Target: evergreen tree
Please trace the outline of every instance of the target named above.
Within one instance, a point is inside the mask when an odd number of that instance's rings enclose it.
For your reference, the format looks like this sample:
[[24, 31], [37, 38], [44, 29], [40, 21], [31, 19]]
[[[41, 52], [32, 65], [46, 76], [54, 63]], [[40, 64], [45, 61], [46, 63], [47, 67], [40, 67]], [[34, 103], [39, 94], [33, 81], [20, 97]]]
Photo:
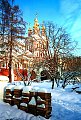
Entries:
[[[2, 40], [4, 45], [5, 44], [6, 44], [7, 52], [9, 52], [9, 82], [13, 81], [12, 80], [12, 76], [11, 72], [12, 66], [12, 50], [15, 50], [18, 40], [25, 38], [23, 37], [25, 34], [26, 22], [24, 22], [22, 15], [22, 14], [21, 10], [20, 10], [18, 5], [14, 5], [13, 2], [13, 0], [12, 1], [6, 0], [2, 0], [1, 2], [0, 11], [2, 14], [2, 15], [0, 19], [0, 25], [1, 23], [0, 27], [1, 31], [1, 36], [3, 36]], [[3, 38], [6, 37], [6, 39]]]

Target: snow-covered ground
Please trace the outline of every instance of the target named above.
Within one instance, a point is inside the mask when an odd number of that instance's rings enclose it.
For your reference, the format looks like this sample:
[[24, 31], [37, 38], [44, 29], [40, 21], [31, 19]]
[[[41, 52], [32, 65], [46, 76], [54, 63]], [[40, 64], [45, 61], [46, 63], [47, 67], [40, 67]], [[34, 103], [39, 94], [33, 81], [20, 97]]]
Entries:
[[[76, 93], [76, 92], [71, 89], [73, 86], [74, 85], [69, 85], [65, 87], [67, 88], [63, 89], [61, 86], [57, 88], [56, 87], [53, 89], [51, 89], [51, 85], [52, 83], [48, 81], [45, 81], [43, 82], [38, 83], [34, 82], [30, 85], [33, 87], [46, 88], [47, 90], [47, 91], [51, 92], [52, 98], [52, 109], [51, 118], [50, 116], [49, 120], [81, 120], [81, 94]], [[5, 104], [2, 102], [0, 102], [0, 120], [9, 120], [7, 119], [11, 120], [9, 119], [18, 120], [46, 120], [46, 119], [40, 116], [37, 116], [37, 117], [30, 114], [29, 114], [17, 109], [15, 106], [11, 107], [10, 106]]]
[[[55, 89], [52, 90], [51, 87], [51, 83], [49, 82], [44, 82], [39, 85], [37, 85], [37, 86], [42, 87], [43, 87], [47, 88], [50, 93], [51, 91], [52, 99], [52, 115], [50, 119], [51, 120], [81, 120], [81, 94], [76, 93], [76, 92], [71, 89], [73, 86], [74, 85], [70, 85], [66, 86], [66, 88], [64, 89], [60, 87], [56, 88], [55, 86]], [[34, 85], [32, 86], [36, 86], [36, 85]], [[77, 86], [79, 86], [78, 84]]]

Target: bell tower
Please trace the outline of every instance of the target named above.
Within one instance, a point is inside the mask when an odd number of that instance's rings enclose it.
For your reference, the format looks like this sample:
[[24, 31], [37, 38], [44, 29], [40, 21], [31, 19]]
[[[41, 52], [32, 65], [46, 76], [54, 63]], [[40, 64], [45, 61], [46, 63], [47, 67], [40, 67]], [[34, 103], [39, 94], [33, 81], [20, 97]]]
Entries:
[[39, 25], [37, 18], [35, 18], [34, 23], [33, 30], [34, 34], [39, 34], [40, 30]]
[[44, 25], [42, 25], [42, 29], [41, 34], [42, 36], [46, 36], [46, 29]]

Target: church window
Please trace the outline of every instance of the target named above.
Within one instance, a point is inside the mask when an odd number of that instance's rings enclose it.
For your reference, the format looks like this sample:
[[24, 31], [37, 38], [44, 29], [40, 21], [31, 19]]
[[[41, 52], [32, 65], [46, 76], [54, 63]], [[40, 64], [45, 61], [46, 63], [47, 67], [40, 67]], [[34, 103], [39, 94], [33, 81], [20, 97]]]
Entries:
[[37, 57], [39, 57], [39, 53], [37, 51]]
[[41, 52], [41, 56], [42, 58], [42, 54]]
[[37, 47], [38, 49], [38, 45], [37, 43]]
[[37, 52], [37, 56], [38, 58], [38, 54]]

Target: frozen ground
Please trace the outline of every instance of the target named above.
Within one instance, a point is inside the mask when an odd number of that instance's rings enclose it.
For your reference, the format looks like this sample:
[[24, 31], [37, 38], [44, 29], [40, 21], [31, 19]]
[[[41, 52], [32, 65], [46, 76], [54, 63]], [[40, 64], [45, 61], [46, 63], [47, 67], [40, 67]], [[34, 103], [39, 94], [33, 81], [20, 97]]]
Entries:
[[[81, 94], [76, 93], [76, 92], [71, 89], [73, 86], [74, 85], [69, 85], [64, 89], [60, 87], [56, 88], [52, 90], [51, 87], [51, 83], [47, 82], [42, 82], [44, 83], [40, 83], [42, 84], [38, 86], [40, 87], [44, 87], [48, 89], [48, 91], [50, 91], [52, 95], [52, 115], [50, 119], [51, 120], [81, 120]], [[79, 86], [81, 85], [76, 85]], [[34, 84], [33, 86], [35, 86]]]
[[[56, 88], [52, 90], [51, 87], [51, 82], [46, 81], [48, 82], [43, 81], [45, 82], [37, 83], [32, 83], [31, 86], [33, 87], [46, 88], [50, 93], [51, 91], [52, 99], [52, 115], [49, 120], [81, 120], [81, 94], [79, 94], [74, 91], [73, 92], [71, 88], [73, 87], [72, 85], [68, 85], [65, 89], [63, 89], [60, 87]], [[0, 110], [0, 120], [8, 120], [8, 118], [13, 120], [46, 120], [43, 117], [39, 116], [36, 117], [30, 114], [26, 114], [26, 113], [22, 111], [17, 109], [17, 107], [16, 109], [14, 105], [14, 107], [10, 107], [9, 105], [5, 105], [4, 103], [0, 102], [0, 108], [3, 108], [1, 109]], [[1, 84], [0, 87], [1, 89]], [[3, 116], [4, 114], [4, 118]], [[3, 118], [5, 119], [2, 119]]]

